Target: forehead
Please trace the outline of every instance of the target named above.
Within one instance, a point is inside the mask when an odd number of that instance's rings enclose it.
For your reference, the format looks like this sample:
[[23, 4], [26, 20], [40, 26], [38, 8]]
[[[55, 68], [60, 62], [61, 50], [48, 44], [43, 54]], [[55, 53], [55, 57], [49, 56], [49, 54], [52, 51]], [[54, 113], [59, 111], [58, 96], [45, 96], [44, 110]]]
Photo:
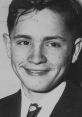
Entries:
[[[61, 15], [47, 8], [44, 9], [40, 11], [35, 10], [33, 12], [27, 13], [28, 14], [22, 15], [19, 17], [18, 22], [24, 21], [24, 20], [34, 20], [34, 21], [39, 22], [42, 21], [41, 24], [42, 22], [45, 21], [45, 20], [47, 21], [54, 20], [54, 14], [59, 15], [60, 16]], [[47, 19], [47, 20], [46, 20]]]
[[34, 33], [34, 36], [39, 34], [41, 36], [45, 34], [46, 35], [50, 34], [51, 35], [55, 34], [53, 33], [59, 34], [63, 33], [67, 33], [67, 31], [64, 21], [63, 17], [58, 13], [56, 12], [51, 11], [53, 10], [47, 9], [43, 9], [42, 11], [38, 11], [37, 13], [37, 11], [31, 12], [31, 13], [20, 16], [16, 25], [15, 30], [16, 33], [20, 33], [27, 34], [27, 32], [30, 36], [31, 34], [33, 35]]

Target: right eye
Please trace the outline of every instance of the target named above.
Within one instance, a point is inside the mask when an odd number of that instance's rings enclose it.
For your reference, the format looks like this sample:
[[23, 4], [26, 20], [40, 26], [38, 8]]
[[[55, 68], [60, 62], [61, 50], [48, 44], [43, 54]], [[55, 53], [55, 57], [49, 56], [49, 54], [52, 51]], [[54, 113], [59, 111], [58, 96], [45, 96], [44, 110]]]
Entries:
[[28, 41], [23, 41], [25, 40], [21, 41], [23, 40], [19, 41], [18, 40], [17, 45], [25, 46], [30, 45], [30, 42]]

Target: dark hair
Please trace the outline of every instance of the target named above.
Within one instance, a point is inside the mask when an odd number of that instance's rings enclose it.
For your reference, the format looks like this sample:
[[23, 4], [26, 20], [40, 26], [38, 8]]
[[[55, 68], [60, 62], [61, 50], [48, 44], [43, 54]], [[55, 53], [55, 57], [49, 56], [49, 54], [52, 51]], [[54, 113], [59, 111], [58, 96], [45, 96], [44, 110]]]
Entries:
[[64, 17], [67, 19], [65, 20], [67, 25], [71, 32], [73, 32], [77, 34], [77, 36], [82, 36], [82, 9], [79, 3], [75, 0], [13, 0], [10, 5], [9, 8], [9, 12], [7, 22], [9, 33], [11, 33], [11, 31], [12, 31], [17, 20], [20, 16], [26, 14], [24, 13], [29, 13], [35, 10], [37, 10], [37, 12], [45, 8], [48, 8], [54, 11], [59, 13]]

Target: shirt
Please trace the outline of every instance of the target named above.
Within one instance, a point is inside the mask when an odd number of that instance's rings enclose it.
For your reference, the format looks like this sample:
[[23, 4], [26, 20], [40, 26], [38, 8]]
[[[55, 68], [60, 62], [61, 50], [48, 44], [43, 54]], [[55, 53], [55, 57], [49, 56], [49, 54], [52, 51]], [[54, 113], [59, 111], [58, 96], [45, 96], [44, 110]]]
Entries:
[[[54, 89], [48, 93], [46, 94], [45, 98], [44, 98], [39, 102], [35, 102], [38, 103], [42, 106], [40, 107], [42, 107], [37, 117], [44, 117], [45, 114], [45, 117], [49, 117], [51, 113], [56, 105], [60, 98], [63, 93], [64, 90], [66, 86], [66, 82], [62, 82], [61, 84]], [[30, 104], [31, 103], [32, 103], [25, 95], [23, 89], [21, 89], [22, 91], [22, 98], [21, 113], [21, 117], [26, 117], [26, 115], [27, 115]]]

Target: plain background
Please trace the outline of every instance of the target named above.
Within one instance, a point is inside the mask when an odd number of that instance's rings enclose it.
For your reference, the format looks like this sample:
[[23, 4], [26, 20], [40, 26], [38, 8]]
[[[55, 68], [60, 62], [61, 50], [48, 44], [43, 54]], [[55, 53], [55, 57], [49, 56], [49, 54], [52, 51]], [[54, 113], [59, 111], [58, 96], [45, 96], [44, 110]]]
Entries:
[[10, 61], [7, 56], [5, 47], [3, 37], [3, 33], [8, 32], [7, 30], [6, 21], [8, 13], [8, 7], [11, 1], [12, 0], [0, 0], [0, 98], [4, 97], [13, 93], [17, 91], [20, 87], [20, 83], [18, 79], [14, 73], [11, 67]]
[[[0, 98], [2, 98], [15, 92], [20, 88], [20, 82], [17, 77], [14, 73], [11, 67], [10, 61], [7, 56], [5, 46], [4, 47], [3, 33], [8, 32], [7, 30], [6, 21], [8, 13], [8, 7], [11, 1], [12, 0], [0, 0]], [[82, 0], [77, 0], [81, 3], [82, 3]]]

